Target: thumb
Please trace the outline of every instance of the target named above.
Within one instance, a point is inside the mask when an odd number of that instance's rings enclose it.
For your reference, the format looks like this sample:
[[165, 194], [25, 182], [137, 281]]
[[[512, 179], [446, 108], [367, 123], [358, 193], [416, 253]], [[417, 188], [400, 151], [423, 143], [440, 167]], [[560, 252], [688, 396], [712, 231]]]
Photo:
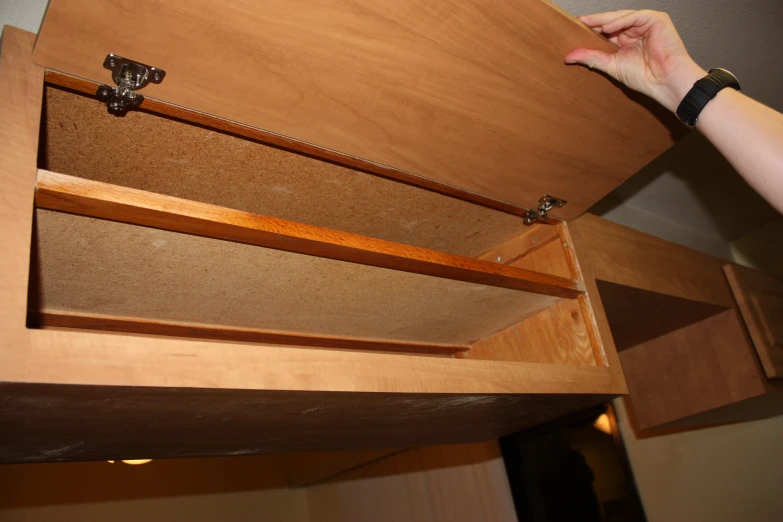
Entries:
[[571, 51], [565, 58], [565, 64], [581, 64], [593, 69], [599, 70], [616, 78], [613, 61], [613, 55], [602, 51], [582, 48]]

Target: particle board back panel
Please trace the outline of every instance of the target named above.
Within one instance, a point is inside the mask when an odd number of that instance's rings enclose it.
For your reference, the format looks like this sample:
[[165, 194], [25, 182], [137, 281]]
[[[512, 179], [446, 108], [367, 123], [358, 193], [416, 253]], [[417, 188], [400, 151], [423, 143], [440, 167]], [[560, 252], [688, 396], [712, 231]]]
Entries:
[[37, 233], [34, 269], [38, 282], [32, 293], [39, 309], [235, 327], [342, 337], [441, 343], [470, 344], [559, 302], [559, 298], [408, 273], [194, 236], [37, 209]]
[[[514, 2], [441, 0], [425, 3], [415, 0], [301, 1], [199, 0], [171, 3], [136, 0], [131, 10], [109, 0], [51, 0], [33, 53], [36, 64], [97, 82], [109, 82], [110, 74], [101, 65], [109, 52], [166, 69], [167, 75], [162, 84], [146, 86], [143, 95], [391, 167], [418, 177], [420, 184], [448, 186], [521, 207], [532, 208], [543, 194], [557, 195], [570, 203], [553, 214], [568, 219], [575, 218], [672, 144], [670, 125], [682, 128], [670, 114], [664, 122], [607, 78], [581, 67], [565, 66], [564, 55], [578, 47], [594, 47], [611, 53], [617, 48], [550, 4], [536, 0]], [[120, 12], [126, 32], [105, 21], [116, 19]]]
[[103, 103], [95, 99], [48, 86], [46, 90], [46, 113], [43, 140], [43, 160], [46, 168], [57, 172], [295, 221], [466, 256], [475, 257], [516, 235], [526, 228], [521, 218], [408, 185], [203, 127], [140, 111], [132, 112], [121, 118], [109, 114]]

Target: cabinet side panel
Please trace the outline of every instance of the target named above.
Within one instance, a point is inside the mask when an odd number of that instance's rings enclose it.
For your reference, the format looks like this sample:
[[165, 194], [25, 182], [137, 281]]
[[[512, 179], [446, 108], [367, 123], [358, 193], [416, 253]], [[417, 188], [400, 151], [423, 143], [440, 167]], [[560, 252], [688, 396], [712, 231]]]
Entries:
[[2, 37], [0, 60], [0, 160], [0, 253], [0, 379], [12, 363], [14, 352], [25, 353], [28, 341], [24, 326], [27, 304], [31, 238], [33, 223], [33, 202], [37, 165], [37, 150], [43, 91], [43, 69], [32, 63], [31, 56], [35, 35], [6, 25]]

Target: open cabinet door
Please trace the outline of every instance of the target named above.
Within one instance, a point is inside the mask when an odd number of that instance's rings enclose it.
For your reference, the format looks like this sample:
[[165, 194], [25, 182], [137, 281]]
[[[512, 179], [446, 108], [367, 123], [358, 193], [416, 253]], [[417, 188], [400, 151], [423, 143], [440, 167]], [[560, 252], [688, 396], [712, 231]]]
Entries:
[[724, 269], [744, 320], [767, 377], [772, 378], [783, 378], [783, 281], [754, 270], [727, 263]]
[[166, 71], [164, 81], [144, 87], [143, 95], [355, 157], [386, 167], [386, 175], [513, 212], [535, 207], [546, 193], [569, 202], [552, 214], [569, 220], [580, 214], [671, 145], [670, 118], [665, 123], [605, 77], [583, 68], [564, 65], [563, 58], [572, 49], [586, 46], [612, 51], [613, 45], [549, 3], [538, 0], [508, 2], [440, 0], [434, 2], [370, 0], [345, 1], [227, 0], [192, 0], [173, 2], [137, 0], [129, 4], [107, 0], [51, 0], [33, 55], [36, 64], [95, 82], [111, 84], [111, 73], [102, 67], [109, 52]]

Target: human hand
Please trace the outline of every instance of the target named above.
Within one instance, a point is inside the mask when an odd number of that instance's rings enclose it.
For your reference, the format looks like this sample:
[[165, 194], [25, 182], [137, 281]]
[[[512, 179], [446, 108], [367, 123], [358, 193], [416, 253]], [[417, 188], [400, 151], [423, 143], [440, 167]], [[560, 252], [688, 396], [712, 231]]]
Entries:
[[581, 64], [606, 73], [631, 88], [650, 96], [673, 112], [696, 81], [706, 75], [705, 71], [695, 63], [689, 55], [669, 16], [665, 13], [647, 10], [624, 10], [578, 17], [580, 20], [595, 31], [603, 34], [620, 48], [615, 54], [597, 50], [580, 48], [570, 52], [565, 58], [566, 64]]

